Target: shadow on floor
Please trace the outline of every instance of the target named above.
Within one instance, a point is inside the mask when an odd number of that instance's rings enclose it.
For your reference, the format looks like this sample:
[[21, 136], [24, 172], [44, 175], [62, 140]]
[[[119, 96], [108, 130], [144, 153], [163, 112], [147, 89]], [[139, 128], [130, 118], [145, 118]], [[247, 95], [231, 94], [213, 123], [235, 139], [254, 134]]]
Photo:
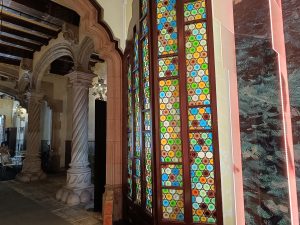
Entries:
[[49, 211], [49, 209], [45, 208], [31, 200], [27, 198], [10, 188], [9, 186], [2, 182], [0, 182], [0, 202], [1, 200], [0, 209], [0, 215], [1, 225], [72, 225]]

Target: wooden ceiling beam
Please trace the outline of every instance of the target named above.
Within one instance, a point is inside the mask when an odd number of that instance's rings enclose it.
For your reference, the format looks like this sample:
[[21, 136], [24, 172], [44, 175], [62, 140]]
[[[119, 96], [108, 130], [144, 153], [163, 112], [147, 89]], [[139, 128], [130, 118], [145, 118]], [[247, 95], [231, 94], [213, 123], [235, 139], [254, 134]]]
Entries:
[[0, 55], [0, 63], [4, 63], [6, 64], [19, 66], [21, 61], [22, 60], [14, 59], [15, 58], [10, 58], [3, 56]]
[[32, 34], [22, 31], [15, 29], [11, 28], [13, 27], [8, 27], [4, 25], [2, 25], [1, 28], [2, 32], [4, 32], [15, 35], [32, 40], [40, 43], [44, 45], [47, 45], [50, 39], [42, 37]]
[[15, 15], [3, 12], [4, 13], [0, 13], [0, 16], [2, 20], [19, 26], [25, 27], [25, 28], [34, 30], [52, 37], [52, 38], [57, 36], [59, 32], [47, 28], [43, 26], [41, 26], [35, 23], [29, 22], [28, 19]]
[[75, 11], [74, 11], [58, 4], [54, 2], [47, 0], [14, 0], [11, 2], [15, 2], [17, 3], [28, 7], [34, 10], [44, 13], [46, 17], [46, 15], [50, 15], [50, 16], [74, 25], [79, 27], [80, 17]]
[[0, 43], [0, 51], [1, 53], [13, 56], [15, 56], [19, 57], [32, 59], [33, 57], [33, 51], [31, 51], [24, 49], [19, 48], [9, 45], [2, 43]]
[[40, 50], [41, 46], [37, 44], [30, 42], [25, 41], [20, 39], [14, 38], [16, 37], [7, 36], [3, 33], [0, 33], [0, 40], [18, 45], [34, 50], [34, 51], [39, 50]]

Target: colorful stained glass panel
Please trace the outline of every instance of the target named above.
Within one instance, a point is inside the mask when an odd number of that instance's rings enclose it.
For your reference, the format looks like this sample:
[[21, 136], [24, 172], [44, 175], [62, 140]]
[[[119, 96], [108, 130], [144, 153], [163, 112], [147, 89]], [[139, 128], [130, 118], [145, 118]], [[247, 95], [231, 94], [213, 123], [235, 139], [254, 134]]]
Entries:
[[199, 1], [195, 1], [184, 4], [184, 11], [185, 21], [192, 21], [202, 19], [206, 19], [206, 7], [205, 0], [197, 0]]
[[151, 116], [150, 111], [146, 111], [144, 114], [144, 130], [146, 131], [150, 131], [151, 129]]
[[178, 76], [178, 58], [177, 56], [175, 57], [168, 57], [159, 59], [159, 77], [167, 77]]
[[150, 212], [152, 212], [152, 195], [153, 197], [152, 189], [153, 191], [152, 182], [152, 137], [151, 133], [145, 133], [145, 146], [146, 164], [145, 172], [146, 178], [146, 184], [147, 182], [146, 189], [146, 209]]
[[188, 117], [189, 129], [192, 130], [207, 130], [211, 129], [211, 108], [209, 107], [201, 107], [197, 108], [190, 108], [188, 113]]
[[183, 190], [166, 189], [162, 189], [162, 199], [163, 205], [162, 203], [163, 218], [165, 219], [177, 221], [183, 221], [184, 219], [184, 211], [183, 194]]
[[160, 90], [160, 119], [161, 153], [161, 162], [182, 162], [182, 152], [180, 132], [180, 125], [179, 92], [179, 81], [176, 79], [172, 80], [162, 80], [159, 82]]
[[161, 55], [168, 54], [177, 53], [177, 33], [176, 12], [176, 0], [157, 0], [157, 18], [158, 40], [158, 54]]
[[128, 72], [128, 132], [127, 136], [128, 140], [128, 148], [127, 157], [128, 161], [127, 170], [128, 175], [127, 179], [128, 191], [128, 197], [132, 198], [132, 175], [133, 170], [132, 166], [133, 152], [133, 138], [132, 133], [133, 129], [132, 124], [133, 120], [132, 103], [132, 81], [131, 66], [129, 63]]
[[142, 2], [142, 13], [141, 17], [145, 16], [147, 14], [148, 10], [148, 0], [141, 0]]
[[128, 185], [127, 183], [128, 187], [128, 195], [131, 199], [132, 197], [132, 168], [133, 170], [132, 165], [133, 154], [132, 137], [132, 133], [129, 133], [128, 136], [128, 165], [127, 169], [128, 175], [127, 179]]
[[163, 165], [161, 166], [162, 186], [182, 187], [183, 185], [183, 172], [182, 165]]
[[136, 202], [137, 204], [141, 204], [141, 180], [140, 178], [136, 178]]
[[138, 35], [136, 32], [134, 39], [134, 69], [137, 69], [139, 65], [139, 59], [138, 48], [139, 44]]
[[214, 169], [213, 153], [212, 138], [212, 133], [208, 132], [202, 133], [189, 133], [190, 145], [190, 151], [191, 171], [190, 169], [191, 177], [192, 199], [192, 204], [193, 222], [212, 223], [212, 224], [216, 223], [216, 214], [215, 212], [216, 208], [215, 204]]
[[207, 46], [206, 23], [199, 23], [195, 24], [190, 24], [185, 27], [186, 33], [186, 53], [187, 75], [187, 84], [188, 98], [188, 102], [190, 106], [201, 105], [206, 105], [210, 104], [210, 97], [209, 76], [208, 65]]
[[144, 109], [150, 109], [150, 82], [149, 63], [149, 49], [148, 38], [146, 37], [143, 42], [143, 80], [144, 104]]
[[147, 34], [149, 30], [148, 23], [148, 22], [147, 18], [145, 18], [142, 23], [142, 34], [143, 36]]

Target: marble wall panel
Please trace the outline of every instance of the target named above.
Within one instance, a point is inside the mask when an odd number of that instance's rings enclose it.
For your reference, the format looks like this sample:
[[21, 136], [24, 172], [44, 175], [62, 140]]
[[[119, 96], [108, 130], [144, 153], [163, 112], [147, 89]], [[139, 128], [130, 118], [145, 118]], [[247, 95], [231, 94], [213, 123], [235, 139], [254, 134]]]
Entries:
[[300, 25], [299, 27], [300, 19], [300, 0], [282, 0], [282, 7], [284, 23], [285, 43], [287, 59], [287, 65], [289, 81], [290, 99], [291, 110], [292, 120], [293, 138], [295, 157], [295, 164], [297, 184], [298, 205], [300, 201]]
[[246, 225], [252, 225], [275, 224], [290, 225], [288, 182], [286, 175], [286, 159], [282, 141], [283, 133], [278, 68], [278, 55], [273, 49], [272, 44], [270, 15], [269, 4], [269, 0], [257, 0], [251, 1], [244, 0], [234, 3], [235, 34], [237, 61], [237, 67], [239, 98], [241, 141], [242, 149], [244, 195]]

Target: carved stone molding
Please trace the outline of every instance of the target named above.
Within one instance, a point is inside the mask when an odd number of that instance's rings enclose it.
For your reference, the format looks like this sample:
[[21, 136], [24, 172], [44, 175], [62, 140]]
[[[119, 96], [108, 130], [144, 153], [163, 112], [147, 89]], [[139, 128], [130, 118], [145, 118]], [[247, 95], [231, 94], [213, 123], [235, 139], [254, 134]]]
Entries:
[[78, 27], [75, 26], [71, 24], [65, 23], [64, 22], [62, 30], [64, 39], [71, 43], [73, 45], [77, 45], [79, 42], [79, 31]]

